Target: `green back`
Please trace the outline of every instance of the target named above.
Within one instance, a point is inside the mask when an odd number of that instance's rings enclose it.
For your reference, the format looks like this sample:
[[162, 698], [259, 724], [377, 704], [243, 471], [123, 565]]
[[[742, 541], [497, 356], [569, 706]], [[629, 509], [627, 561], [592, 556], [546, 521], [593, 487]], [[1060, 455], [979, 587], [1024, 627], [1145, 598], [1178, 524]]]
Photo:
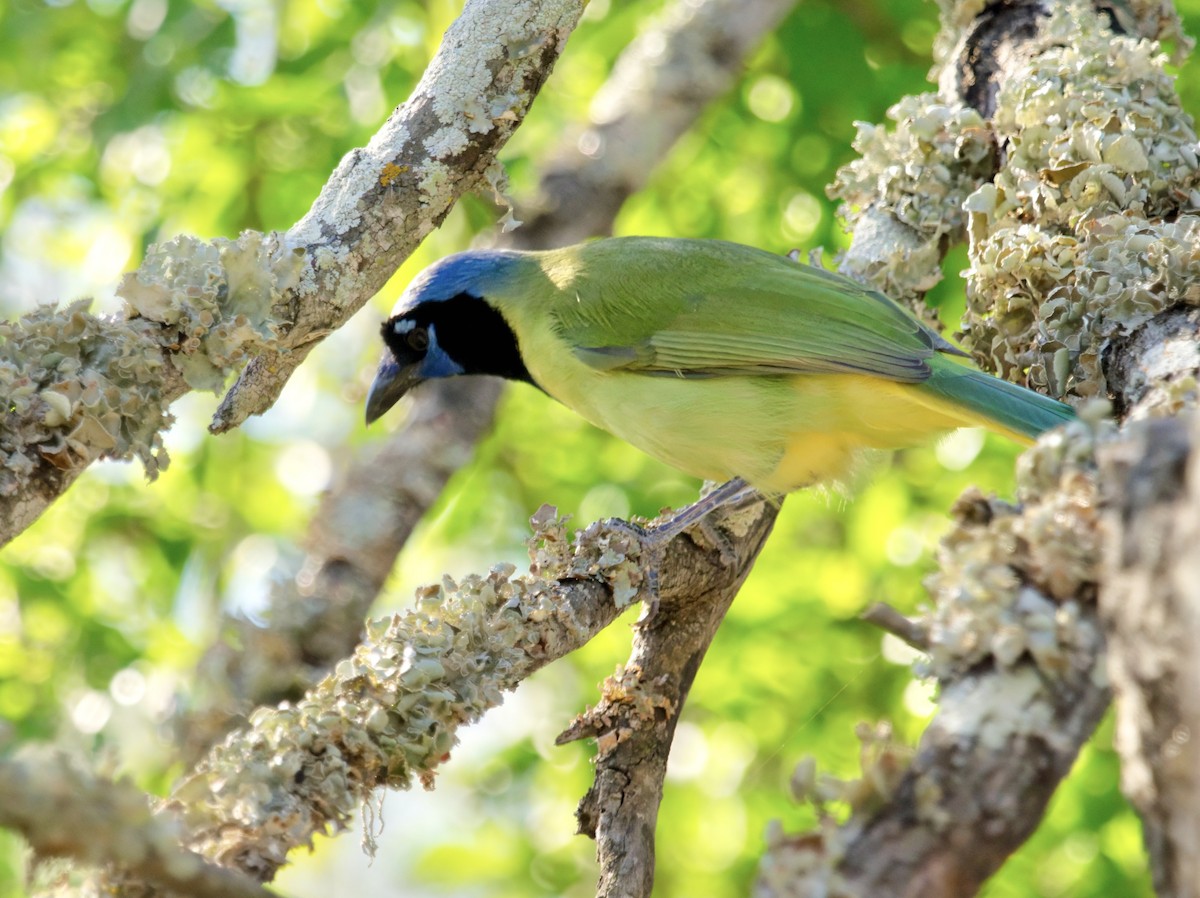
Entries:
[[884, 295], [841, 276], [756, 249], [720, 241], [649, 238], [614, 238], [543, 254], [540, 261], [547, 270], [568, 263], [578, 274], [549, 309], [552, 325], [583, 362], [598, 368], [688, 376], [735, 374], [864, 373], [902, 382], [921, 382], [930, 376], [929, 359], [937, 352], [959, 352]]

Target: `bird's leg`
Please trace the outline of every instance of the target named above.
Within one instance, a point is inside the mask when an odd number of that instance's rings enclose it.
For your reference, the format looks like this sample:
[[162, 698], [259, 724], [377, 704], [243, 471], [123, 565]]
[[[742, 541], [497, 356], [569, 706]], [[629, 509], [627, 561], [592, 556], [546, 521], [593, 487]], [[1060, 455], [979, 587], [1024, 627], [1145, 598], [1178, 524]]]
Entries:
[[667, 546], [672, 539], [692, 526], [699, 525], [704, 528], [705, 534], [719, 548], [723, 563], [732, 564], [737, 558], [727, 538], [708, 523], [705, 517], [722, 506], [739, 504], [759, 494], [741, 478], [736, 478], [719, 486], [695, 502], [676, 512], [663, 522], [644, 527], [617, 521], [611, 522], [631, 532], [637, 538], [646, 574], [646, 588], [649, 599], [649, 614], [653, 614], [659, 604], [658, 575]]
[[[724, 505], [737, 505], [758, 493], [743, 478], [735, 478], [719, 486], [690, 505], [675, 512], [673, 516], [662, 523], [645, 528], [646, 535], [652, 542], [660, 544], [664, 549], [667, 542], [694, 525], [703, 522], [707, 515]], [[713, 538], [715, 532], [708, 528], [705, 534]], [[727, 553], [722, 546], [723, 560], [727, 560]], [[720, 544], [722, 540], [714, 540]]]

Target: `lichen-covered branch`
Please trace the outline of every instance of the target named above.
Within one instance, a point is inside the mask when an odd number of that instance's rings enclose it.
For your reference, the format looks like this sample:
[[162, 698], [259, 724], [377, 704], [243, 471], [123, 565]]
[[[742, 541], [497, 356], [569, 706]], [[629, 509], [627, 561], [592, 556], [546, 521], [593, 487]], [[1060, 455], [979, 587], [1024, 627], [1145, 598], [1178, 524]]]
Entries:
[[[1183, 111], [1157, 43], [1141, 36], [1113, 34], [1107, 16], [1094, 14], [1086, 4], [1052, 4], [1035, 41], [1038, 52], [1000, 83], [992, 125], [1004, 147], [1005, 162], [995, 179], [968, 198], [971, 264], [964, 341], [982, 363], [1010, 378], [1020, 378], [1053, 395], [1106, 396], [1109, 387], [1101, 356], [1107, 347], [1173, 305], [1200, 303], [1200, 180], [1196, 135], [1191, 118]], [[1150, 6], [1156, 22], [1159, 6]]]
[[[230, 734], [176, 789], [171, 800], [189, 830], [188, 844], [219, 863], [268, 881], [293, 847], [309, 843], [315, 834], [346, 825], [363, 799], [380, 786], [407, 788], [415, 777], [430, 787], [438, 765], [448, 758], [459, 726], [475, 721], [532, 671], [584, 643], [617, 615], [632, 596], [638, 569], [625, 555], [627, 536], [595, 530], [572, 555], [563, 523], [550, 511], [536, 517], [531, 575], [515, 577], [512, 565], [422, 591], [414, 609], [368, 625], [367, 638], [300, 702], [256, 710], [245, 729]], [[619, 584], [620, 601], [603, 579]]]
[[199, 665], [201, 687], [190, 692], [175, 725], [180, 758], [190, 764], [257, 706], [298, 698], [352, 650], [361, 637], [363, 624], [404, 543], [453, 473], [469, 458], [479, 437], [490, 428], [500, 384], [493, 380], [448, 379], [425, 385], [404, 425], [385, 444], [354, 462], [317, 506], [305, 539], [303, 565], [274, 582], [262, 623], [241, 618], [232, 619]]
[[776, 833], [762, 863], [759, 896], [888, 895], [946, 898], [973, 894], [1038, 824], [1047, 801], [1109, 704], [1101, 674], [1103, 640], [1094, 605], [1099, 561], [1098, 488], [1093, 459], [1097, 433], [1091, 424], [1075, 423], [1062, 434], [1050, 435], [1022, 458], [1017, 506], [968, 492], [954, 508], [955, 526], [939, 548], [939, 570], [929, 582], [934, 605], [914, 623], [930, 653], [918, 672], [936, 677], [940, 685], [939, 709], [905, 770], [894, 752], [881, 753], [864, 769], [863, 781], [832, 788], [827, 782], [815, 796], [849, 800], [855, 812], [842, 827], [828, 821], [819, 832], [797, 837]]
[[[857, 144], [864, 157], [843, 172], [834, 190], [850, 204], [856, 239], [847, 264], [916, 295], [935, 278], [944, 243], [967, 236], [971, 259], [964, 341], [984, 366], [1052, 393], [1117, 394], [1122, 411], [1173, 411], [1194, 400], [1199, 356], [1196, 349], [1196, 200], [1200, 198], [1195, 134], [1165, 74], [1154, 36], [1178, 38], [1177, 20], [1165, 4], [1137, 3], [1123, 34], [1111, 31], [1112, 16], [1079, 2], [1047, 3], [947, 4], [939, 44], [943, 73], [941, 93], [903, 100], [892, 112], [896, 129], [864, 128]], [[896, 753], [884, 752], [886, 771], [869, 764], [862, 783], [843, 791], [857, 811], [844, 826], [828, 820], [816, 834], [776, 837], [762, 864], [760, 895], [972, 895], [1029, 833], [1107, 704], [1101, 634], [1094, 598], [1101, 579], [1096, 443], [1109, 438], [1096, 407], [1087, 407], [1082, 422], [1046, 438], [1022, 460], [1018, 507], [970, 494], [958, 503], [956, 528], [942, 547], [931, 612], [911, 624], [931, 655], [923, 670], [940, 681], [939, 709], [906, 772], [895, 773]], [[926, 207], [924, 196], [941, 197], [947, 208]]]
[[[0, 759], [0, 824], [23, 834], [39, 860], [68, 856], [78, 862], [113, 868], [166, 891], [195, 898], [271, 898], [271, 893], [241, 873], [216, 866], [196, 854], [179, 847], [180, 828], [178, 822], [166, 816], [152, 816], [147, 796], [127, 782], [113, 782], [97, 778], [65, 754], [47, 750]], [[138, 892], [124, 889], [120, 894], [132, 896]]]
[[0, 392], [7, 400], [0, 426], [0, 545], [22, 531], [97, 458], [141, 458], [151, 478], [166, 462], [160, 433], [171, 422], [167, 406], [190, 388], [219, 390], [232, 370], [247, 365], [219, 411], [213, 429], [224, 430], [271, 406], [292, 371], [317, 341], [342, 324], [369, 299], [463, 193], [500, 177], [494, 158], [531, 105], [583, 9], [581, 0], [469, 0], [410, 99], [398, 108], [366, 147], [346, 155], [307, 215], [285, 234], [244, 233], [238, 240], [179, 237], [152, 248], [141, 268], [127, 276], [117, 291], [127, 304], [122, 318], [97, 318], [77, 304], [62, 309], [44, 308], [0, 328]]
[[1105, 498], [1105, 577], [1099, 600], [1109, 644], [1108, 666], [1117, 698], [1117, 748], [1121, 755], [1123, 790], [1141, 814], [1156, 892], [1162, 898], [1194, 895], [1200, 876], [1200, 856], [1195, 849], [1200, 818], [1200, 662], [1195, 648], [1200, 635], [1200, 454], [1200, 418], [1193, 411], [1177, 418], [1146, 421], [1129, 428], [1123, 439], [1105, 447], [1100, 456]]
[[[428, 787], [455, 744], [457, 728], [474, 721], [533, 671], [580, 646], [615, 618], [637, 594], [644, 571], [630, 555], [638, 549], [627, 529], [596, 524], [586, 530], [572, 551], [563, 522], [547, 508], [535, 516], [531, 574], [515, 578], [512, 565], [421, 592], [415, 609], [369, 626], [367, 639], [302, 701], [253, 713], [248, 728], [229, 735], [175, 791], [170, 807], [177, 810], [189, 832], [188, 845], [211, 859], [269, 880], [292, 847], [308, 844], [316, 833], [343, 827], [369, 793], [380, 786], [407, 788], [415, 777]], [[671, 549], [661, 571], [661, 581], [699, 590], [703, 584], [741, 581], [756, 551], [756, 544], [740, 565], [725, 566], [719, 549], [702, 552]], [[749, 528], [763, 539], [770, 525]]]
[[[598, 898], [649, 898], [654, 886], [656, 825], [671, 744], [686, 698], [708, 648], [774, 523], [779, 506], [760, 500], [739, 511], [727, 515], [719, 540], [728, 540], [737, 560], [716, 575], [664, 582], [658, 602], [646, 604], [637, 625], [629, 661], [605, 682], [599, 704], [579, 717], [559, 738], [559, 743], [591, 736], [597, 743], [595, 782], [578, 807], [579, 831], [596, 839], [600, 872]], [[697, 544], [677, 539], [674, 549], [683, 569], [704, 569], [705, 552]]]

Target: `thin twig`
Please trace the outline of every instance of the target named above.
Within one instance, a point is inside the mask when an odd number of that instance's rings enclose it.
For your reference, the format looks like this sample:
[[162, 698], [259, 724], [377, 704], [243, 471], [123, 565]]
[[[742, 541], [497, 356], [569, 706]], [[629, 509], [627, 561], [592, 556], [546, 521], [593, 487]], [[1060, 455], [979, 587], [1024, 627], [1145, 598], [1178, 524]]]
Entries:
[[860, 619], [898, 637], [911, 647], [923, 652], [929, 651], [929, 635], [918, 620], [910, 619], [888, 604], [878, 601], [860, 615]]

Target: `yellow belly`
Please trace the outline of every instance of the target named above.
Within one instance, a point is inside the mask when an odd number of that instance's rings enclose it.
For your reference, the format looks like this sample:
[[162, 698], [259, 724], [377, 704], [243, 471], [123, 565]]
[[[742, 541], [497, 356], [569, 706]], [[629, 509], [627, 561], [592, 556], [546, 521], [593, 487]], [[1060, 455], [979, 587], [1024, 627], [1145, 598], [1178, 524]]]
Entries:
[[841, 374], [683, 378], [596, 370], [577, 360], [557, 339], [521, 347], [532, 376], [546, 391], [586, 419], [674, 467], [699, 478], [721, 481], [740, 476], [764, 492], [778, 494], [845, 476], [861, 449], [893, 449], [924, 443], [953, 428], [981, 422], [969, 413], [915, 387], [864, 375]]

